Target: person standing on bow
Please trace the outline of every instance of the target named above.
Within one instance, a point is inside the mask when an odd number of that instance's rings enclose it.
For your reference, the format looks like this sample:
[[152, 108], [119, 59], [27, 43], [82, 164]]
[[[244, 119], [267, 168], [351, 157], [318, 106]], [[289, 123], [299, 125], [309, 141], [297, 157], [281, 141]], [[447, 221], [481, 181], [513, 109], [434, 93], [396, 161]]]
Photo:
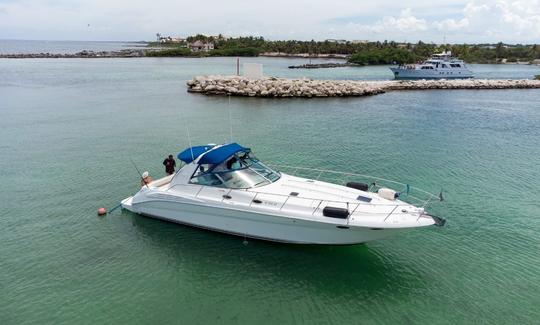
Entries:
[[165, 170], [168, 175], [170, 175], [174, 174], [175, 170], [176, 163], [172, 155], [169, 155], [163, 162], [164, 167], [165, 165]]

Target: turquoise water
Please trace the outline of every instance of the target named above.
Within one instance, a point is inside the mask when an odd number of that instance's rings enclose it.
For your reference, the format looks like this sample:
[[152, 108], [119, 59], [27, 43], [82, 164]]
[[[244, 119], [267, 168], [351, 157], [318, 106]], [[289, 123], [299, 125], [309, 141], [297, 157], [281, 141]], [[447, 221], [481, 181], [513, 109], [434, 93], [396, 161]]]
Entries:
[[[540, 320], [540, 226], [538, 196], [540, 180], [540, 90], [425, 91], [393, 92], [367, 98], [305, 99], [274, 99], [230, 98], [210, 97], [186, 93], [185, 81], [200, 73], [234, 73], [235, 59], [147, 59], [0, 60], [0, 169], [2, 174], [0, 234], [0, 324], [186, 323], [191, 324], [225, 323], [444, 324], [468, 323], [501, 324], [534, 324]], [[431, 211], [448, 219], [447, 227], [416, 230], [384, 240], [356, 246], [334, 247], [295, 246], [252, 241], [245, 247], [242, 239], [152, 220], [122, 210], [99, 219], [95, 212], [99, 206], [112, 207], [138, 189], [138, 176], [128, 159], [158, 178], [164, 174], [161, 163], [166, 154], [178, 152], [187, 146], [186, 123], [194, 143], [225, 142], [229, 137], [228, 110], [233, 118], [233, 139], [252, 148], [263, 161], [350, 171], [396, 179], [437, 193], [443, 187], [447, 201], [433, 207]], [[244, 60], [264, 63], [266, 74], [294, 77], [381, 79], [389, 77], [386, 66], [354, 69], [288, 70], [286, 66], [306, 61], [258, 58]], [[474, 66], [475, 72], [506, 78], [538, 75], [538, 66]]]

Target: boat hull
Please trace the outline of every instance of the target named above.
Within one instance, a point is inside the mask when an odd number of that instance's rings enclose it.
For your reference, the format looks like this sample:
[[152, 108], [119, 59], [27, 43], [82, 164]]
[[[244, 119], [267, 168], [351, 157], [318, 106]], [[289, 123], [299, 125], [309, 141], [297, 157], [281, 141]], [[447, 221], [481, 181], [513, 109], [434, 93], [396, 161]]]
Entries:
[[122, 202], [123, 208], [142, 215], [175, 223], [187, 225], [242, 237], [278, 242], [300, 244], [337, 245], [346, 245], [357, 244], [389, 237], [408, 228], [376, 228], [358, 227], [346, 225], [346, 221], [342, 224], [326, 223], [255, 212], [231, 208], [213, 207], [200, 204], [159, 201], [149, 201], [132, 204], [130, 197]]
[[469, 70], [463, 69], [456, 71], [448, 69], [438, 69], [428, 70], [412, 69], [390, 68], [394, 75], [395, 79], [402, 80], [427, 79], [469, 79], [474, 77], [473, 73]]

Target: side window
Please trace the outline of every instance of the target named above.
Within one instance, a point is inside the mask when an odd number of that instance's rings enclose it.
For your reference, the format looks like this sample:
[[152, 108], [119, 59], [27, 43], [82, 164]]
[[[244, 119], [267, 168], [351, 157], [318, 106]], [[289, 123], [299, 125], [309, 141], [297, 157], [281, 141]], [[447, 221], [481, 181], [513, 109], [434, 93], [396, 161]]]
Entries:
[[190, 183], [195, 184], [209, 186], [221, 186], [222, 184], [221, 180], [214, 174], [209, 173], [211, 174], [202, 174], [191, 179]]
[[205, 165], [200, 165], [197, 169], [193, 177], [197, 176], [201, 174], [203, 174], [208, 171], [214, 166], [210, 164], [203, 164]]

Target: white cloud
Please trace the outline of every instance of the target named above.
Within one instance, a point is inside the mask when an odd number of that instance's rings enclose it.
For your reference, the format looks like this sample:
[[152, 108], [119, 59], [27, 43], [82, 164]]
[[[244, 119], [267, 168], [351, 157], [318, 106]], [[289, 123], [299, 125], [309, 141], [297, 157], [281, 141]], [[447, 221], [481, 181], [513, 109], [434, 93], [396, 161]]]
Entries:
[[319, 39], [332, 38], [411, 41], [423, 40], [441, 42], [444, 34], [450, 42], [517, 42], [540, 43], [540, 0], [443, 0], [427, 2], [420, 0], [402, 0], [397, 8], [394, 0], [380, 0], [373, 2], [350, 0], [335, 0], [331, 2], [320, 0], [299, 0], [292, 2], [288, 0], [259, 1], [239, 0], [194, 2], [189, 0], [89, 0], [14, 0], [0, 1], [0, 38], [107, 40], [129, 40], [152, 39], [156, 33], [185, 36], [199, 32], [209, 34], [224, 33], [232, 36], [241, 35], [259, 35], [272, 39]]
[[401, 11], [399, 17], [386, 16], [380, 21], [376, 23], [372, 26], [366, 26], [364, 27], [377, 33], [393, 32], [404, 33], [422, 31], [426, 30], [428, 27], [426, 20], [417, 18], [413, 15], [411, 8], [407, 8]]
[[509, 42], [523, 40], [530, 42], [540, 42], [540, 0], [517, 1], [505, 0], [499, 0], [497, 1], [471, 1], [465, 6], [464, 13], [464, 17], [469, 21], [468, 30], [469, 33], [476, 33], [479, 38], [489, 37], [494, 40], [509, 41]]
[[407, 8], [402, 10], [398, 16], [386, 16], [372, 24], [348, 23], [344, 28], [336, 29], [337, 32], [341, 32], [341, 35], [348, 34], [359, 35], [352, 38], [371, 39], [380, 39], [401, 40], [413, 33], [417, 34], [428, 30], [428, 22], [424, 19], [415, 17], [411, 8]]
[[468, 18], [464, 18], [459, 20], [453, 19], [445, 19], [441, 21], [434, 21], [433, 25], [437, 30], [442, 31], [455, 31], [460, 30], [467, 27], [469, 25], [469, 21]]

